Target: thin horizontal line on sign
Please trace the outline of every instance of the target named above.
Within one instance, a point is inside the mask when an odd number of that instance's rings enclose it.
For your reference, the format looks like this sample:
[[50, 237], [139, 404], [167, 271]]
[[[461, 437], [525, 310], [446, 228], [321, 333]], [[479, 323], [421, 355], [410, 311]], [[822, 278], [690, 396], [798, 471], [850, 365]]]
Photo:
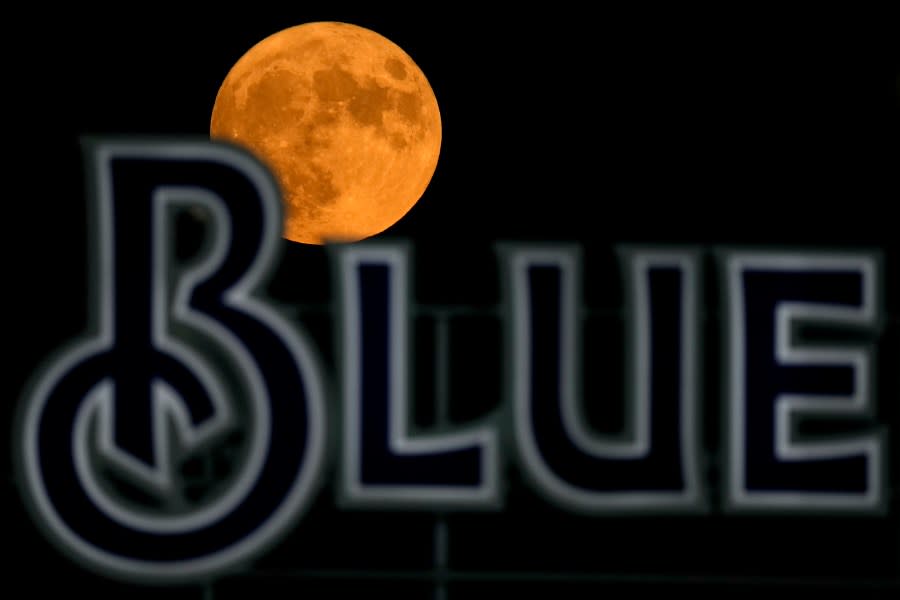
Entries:
[[722, 575], [684, 574], [573, 572], [533, 571], [523, 572], [514, 571], [406, 570], [313, 569], [312, 569], [267, 569], [247, 571], [233, 575], [228, 578], [271, 578], [366, 580], [472, 582], [565, 583], [600, 583], [657, 584], [675, 585], [682, 584], [801, 587], [818, 586], [833, 588], [877, 590], [900, 590], [900, 577], [861, 578], [857, 579], [832, 577]]

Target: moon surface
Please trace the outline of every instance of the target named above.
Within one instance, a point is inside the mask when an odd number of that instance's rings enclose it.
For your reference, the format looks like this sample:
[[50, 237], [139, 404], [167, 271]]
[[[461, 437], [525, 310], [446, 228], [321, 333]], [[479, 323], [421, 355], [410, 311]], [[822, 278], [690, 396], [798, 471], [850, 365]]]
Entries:
[[218, 91], [211, 117], [210, 137], [246, 147], [271, 169], [280, 186], [285, 208], [284, 238], [300, 243], [321, 244], [331, 241], [355, 241], [380, 233], [401, 219], [421, 198], [436, 169], [442, 138], [441, 119], [436, 97], [423, 72], [401, 48], [376, 32], [354, 25], [335, 22], [312, 22], [288, 28], [267, 37], [247, 51], [232, 67]]

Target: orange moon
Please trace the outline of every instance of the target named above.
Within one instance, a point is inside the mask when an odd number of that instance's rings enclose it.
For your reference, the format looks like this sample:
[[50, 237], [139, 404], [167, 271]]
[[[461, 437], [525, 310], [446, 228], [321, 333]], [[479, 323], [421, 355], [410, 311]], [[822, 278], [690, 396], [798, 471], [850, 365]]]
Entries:
[[210, 138], [240, 145], [250, 150], [272, 171], [281, 189], [285, 209], [284, 238], [300, 243], [323, 244], [329, 241], [356, 241], [380, 233], [401, 219], [422, 197], [436, 169], [442, 138], [441, 118], [435, 94], [421, 69], [400, 47], [376, 32], [354, 25], [335, 22], [313, 22], [285, 29], [265, 38], [245, 53], [228, 72], [216, 96], [210, 123]]

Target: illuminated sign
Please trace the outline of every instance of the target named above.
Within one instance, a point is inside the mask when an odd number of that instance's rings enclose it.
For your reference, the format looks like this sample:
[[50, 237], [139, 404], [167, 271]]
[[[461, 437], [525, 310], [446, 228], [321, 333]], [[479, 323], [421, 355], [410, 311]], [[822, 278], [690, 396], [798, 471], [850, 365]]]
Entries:
[[[724, 416], [724, 502], [730, 512], [884, 514], [887, 435], [874, 421], [874, 354], [882, 320], [881, 269], [879, 253], [716, 248], [722, 282], [723, 356], [718, 364], [701, 366], [702, 252], [684, 247], [622, 247], [618, 255], [625, 282], [627, 394], [623, 432], [603, 436], [587, 426], [584, 404], [619, 400], [582, 395], [583, 371], [610, 368], [582, 363], [581, 259], [577, 246], [508, 243], [497, 246], [505, 293], [505, 394], [492, 414], [466, 425], [422, 434], [410, 426], [411, 260], [406, 245], [375, 241], [331, 247], [336, 290], [338, 382], [327, 382], [315, 345], [259, 293], [275, 261], [281, 230], [281, 202], [268, 172], [249, 156], [229, 146], [186, 140], [97, 140], [88, 144], [92, 211], [92, 314], [87, 333], [53, 357], [32, 382], [18, 423], [21, 488], [32, 512], [54, 542], [92, 568], [120, 577], [172, 581], [217, 574], [261, 553], [289, 530], [318, 494], [330, 460], [336, 461], [338, 500], [345, 508], [388, 507], [434, 510], [502, 510], [503, 467], [514, 462], [546, 501], [582, 514], [702, 514], [709, 510], [701, 463], [700, 369], [719, 368], [726, 382], [720, 402]], [[209, 215], [202, 256], [186, 262], [175, 259], [173, 228], [177, 212], [188, 209]], [[806, 418], [865, 424], [865, 428], [820, 435], [805, 434], [798, 425]], [[186, 473], [204, 459], [216, 466], [204, 485], [190, 487]], [[338, 397], [333, 408], [326, 397], [332, 388]]]

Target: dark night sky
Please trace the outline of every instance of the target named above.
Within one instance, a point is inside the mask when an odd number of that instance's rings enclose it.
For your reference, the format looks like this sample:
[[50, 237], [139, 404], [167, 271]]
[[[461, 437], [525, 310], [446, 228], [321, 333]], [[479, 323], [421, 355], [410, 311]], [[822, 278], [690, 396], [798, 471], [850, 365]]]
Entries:
[[[496, 285], [491, 244], [498, 240], [543, 240], [581, 243], [604, 265], [618, 243], [727, 244], [880, 248], [887, 254], [888, 304], [897, 318], [900, 259], [896, 217], [890, 212], [900, 195], [900, 28], [886, 15], [829, 14], [671, 8], [599, 9], [589, 14], [574, 8], [496, 13], [454, 5], [447, 9], [308, 9], [298, 2], [268, 10], [251, 5], [245, 14], [227, 14], [223, 4], [205, 14], [152, 4], [119, 7], [111, 14], [29, 15], [5, 27], [32, 33], [30, 44], [5, 39], [4, 123], [6, 194], [5, 264], [12, 269], [5, 332], [14, 367], [7, 381], [7, 416], [25, 378], [58, 343], [81, 330], [85, 307], [85, 210], [79, 137], [88, 134], [206, 135], [217, 88], [233, 63], [258, 40], [280, 29], [314, 20], [338, 20], [372, 28], [401, 46], [422, 68], [437, 95], [443, 126], [442, 152], [431, 186], [410, 213], [383, 236], [414, 240], [421, 296], [427, 302], [491, 302]], [[285, 243], [285, 264], [279, 276], [293, 281], [292, 264], [317, 263], [322, 250]], [[295, 292], [284, 282], [276, 290], [286, 299], [328, 300], [326, 292]]]
[[[404, 236], [505, 237], [681, 240], [746, 238], [750, 242], [792, 241], [812, 224], [829, 225], [819, 206], [827, 200], [853, 202], [861, 227], [875, 209], [873, 196], [896, 197], [900, 104], [897, 97], [898, 42], [883, 19], [865, 22], [850, 15], [801, 15], [727, 12], [709, 15], [678, 10], [548, 14], [542, 11], [493, 15], [463, 11], [396, 14], [380, 11], [305, 10], [218, 15], [123, 9], [112, 17], [60, 19], [40, 30], [41, 55], [16, 52], [23, 62], [11, 61], [7, 112], [19, 158], [13, 179], [25, 186], [35, 177], [41, 215], [52, 215], [79, 203], [77, 136], [87, 133], [206, 134], [216, 89], [230, 67], [253, 43], [281, 28], [312, 20], [343, 20], [370, 27], [398, 43], [419, 63], [437, 94], [444, 126], [444, 143], [437, 173], [425, 199], [393, 233]], [[748, 232], [748, 221], [772, 230]], [[785, 215], [781, 224], [770, 210], [776, 207]]]
[[77, 276], [84, 214], [79, 136], [87, 134], [206, 135], [216, 90], [232, 64], [255, 42], [282, 28], [312, 20], [341, 20], [372, 28], [399, 44], [417, 61], [431, 82], [441, 108], [444, 134], [439, 165], [426, 195], [406, 217], [383, 235], [415, 239], [477, 260], [496, 239], [572, 240], [605, 248], [620, 242], [881, 245], [894, 242], [894, 226], [884, 210], [900, 193], [899, 37], [886, 15], [722, 10], [604, 9], [590, 15], [575, 10], [516, 12], [348, 9], [259, 10], [241, 14], [163, 9], [120, 8], [111, 16], [73, 13], [36, 27], [35, 49], [10, 48], [4, 130], [12, 183], [9, 252], [29, 260], [15, 262], [14, 274], [28, 285], [54, 285], [58, 277]]

